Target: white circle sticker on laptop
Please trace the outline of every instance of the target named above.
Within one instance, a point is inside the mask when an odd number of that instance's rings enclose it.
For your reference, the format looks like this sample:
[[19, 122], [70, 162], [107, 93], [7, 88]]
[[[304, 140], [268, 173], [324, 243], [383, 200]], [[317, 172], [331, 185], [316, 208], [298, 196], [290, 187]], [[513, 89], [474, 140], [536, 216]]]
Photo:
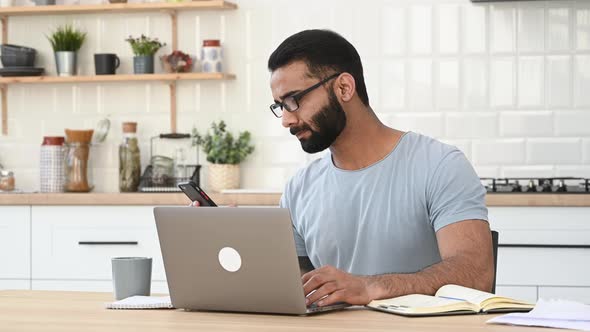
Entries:
[[230, 247], [223, 247], [219, 252], [218, 257], [220, 265], [228, 272], [235, 272], [239, 270], [241, 266], [242, 262], [241, 257], [237, 250]]

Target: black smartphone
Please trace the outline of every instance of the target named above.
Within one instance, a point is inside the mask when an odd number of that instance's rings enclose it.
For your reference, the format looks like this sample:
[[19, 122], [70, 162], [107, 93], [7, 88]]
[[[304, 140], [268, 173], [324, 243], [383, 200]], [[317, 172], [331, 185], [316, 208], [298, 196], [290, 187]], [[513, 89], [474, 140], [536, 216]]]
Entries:
[[200, 206], [207, 207], [217, 207], [216, 203], [198, 186], [192, 180], [187, 182], [183, 182], [178, 185], [181, 190], [187, 195], [192, 202], [197, 201], [200, 203]]

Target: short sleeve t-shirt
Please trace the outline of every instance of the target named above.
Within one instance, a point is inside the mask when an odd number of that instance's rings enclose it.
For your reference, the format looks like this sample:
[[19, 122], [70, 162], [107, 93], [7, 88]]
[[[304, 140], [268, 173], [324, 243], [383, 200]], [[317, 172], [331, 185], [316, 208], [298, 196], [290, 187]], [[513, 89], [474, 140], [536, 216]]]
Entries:
[[454, 147], [417, 133], [407, 132], [402, 137], [395, 148], [381, 160], [365, 168], [352, 171], [339, 169], [334, 165], [330, 154], [313, 162], [294, 176], [287, 184], [279, 206], [290, 209], [297, 252], [298, 256], [308, 256], [315, 268], [330, 264], [349, 273], [360, 275], [372, 275], [390, 273], [413, 273], [441, 261], [435, 234], [439, 229], [456, 222], [472, 219], [487, 221], [486, 192], [473, 168], [462, 152]]

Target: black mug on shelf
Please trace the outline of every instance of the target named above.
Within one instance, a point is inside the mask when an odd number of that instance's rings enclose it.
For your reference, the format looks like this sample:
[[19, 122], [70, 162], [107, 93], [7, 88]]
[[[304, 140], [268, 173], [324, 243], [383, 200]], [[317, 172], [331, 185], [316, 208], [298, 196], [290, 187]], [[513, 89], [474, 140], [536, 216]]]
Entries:
[[114, 75], [117, 69], [120, 65], [120, 61], [119, 57], [115, 54], [109, 53], [102, 53], [100, 54], [94, 54], [95, 68], [96, 75]]

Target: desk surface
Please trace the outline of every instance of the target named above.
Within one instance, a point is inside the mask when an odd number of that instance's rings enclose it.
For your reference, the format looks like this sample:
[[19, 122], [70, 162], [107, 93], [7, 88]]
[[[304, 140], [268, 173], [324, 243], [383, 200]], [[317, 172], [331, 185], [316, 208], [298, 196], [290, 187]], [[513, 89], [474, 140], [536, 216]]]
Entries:
[[0, 330], [5, 331], [42, 331], [46, 332], [89, 331], [176, 331], [309, 331], [320, 330], [325, 332], [336, 331], [440, 331], [495, 331], [548, 332], [548, 329], [493, 325], [483, 323], [493, 315], [476, 315], [418, 318], [409, 318], [382, 313], [361, 308], [350, 308], [342, 311], [320, 314], [308, 317], [273, 315], [201, 312], [189, 312], [181, 310], [104, 310], [104, 302], [112, 301], [112, 294], [106, 293], [37, 291], [0, 291]]

